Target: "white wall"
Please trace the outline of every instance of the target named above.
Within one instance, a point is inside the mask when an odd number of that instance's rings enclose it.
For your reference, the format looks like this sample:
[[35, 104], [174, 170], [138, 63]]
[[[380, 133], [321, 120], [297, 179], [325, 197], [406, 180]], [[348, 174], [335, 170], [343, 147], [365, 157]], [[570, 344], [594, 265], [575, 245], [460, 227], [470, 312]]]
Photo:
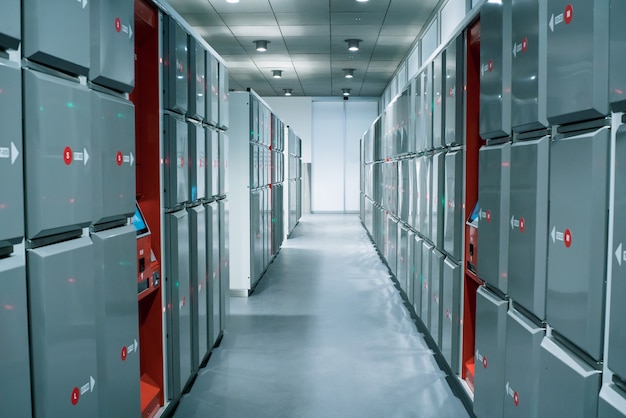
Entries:
[[280, 118], [295, 131], [302, 141], [302, 159], [303, 163], [311, 162], [311, 144], [312, 122], [312, 97], [295, 97], [263, 97], [263, 99]]

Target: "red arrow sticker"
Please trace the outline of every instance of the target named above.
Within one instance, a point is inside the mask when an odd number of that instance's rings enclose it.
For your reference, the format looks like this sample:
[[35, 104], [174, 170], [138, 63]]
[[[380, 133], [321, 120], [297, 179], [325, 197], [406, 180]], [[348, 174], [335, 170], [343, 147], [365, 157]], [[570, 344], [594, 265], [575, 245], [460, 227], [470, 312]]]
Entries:
[[567, 248], [571, 248], [570, 247], [572, 243], [572, 235], [570, 229], [566, 229], [564, 233], [564, 243]]
[[80, 395], [80, 391], [78, 387], [74, 387], [71, 394], [71, 402], [75, 407], [79, 401]]
[[483, 356], [483, 367], [486, 369], [488, 366], [487, 357], [485, 356]]
[[486, 218], [487, 222], [491, 222], [491, 213], [489, 209], [486, 213]]
[[492, 72], [494, 64], [492, 59], [490, 59], [488, 63], [488, 71], [491, 72]]
[[118, 151], [116, 155], [116, 162], [118, 166], [122, 166], [123, 160], [123, 155], [121, 151]]
[[570, 4], [568, 4], [565, 9], [564, 14], [564, 20], [566, 24], [570, 24], [573, 18], [573, 6]]
[[73, 158], [73, 154], [72, 149], [68, 146], [64, 148], [63, 154], [63, 158], [66, 165], [70, 165], [72, 162]]
[[528, 41], [526, 37], [524, 37], [522, 41], [522, 52], [526, 52], [527, 51]]
[[127, 348], [128, 347], [124, 346], [121, 351], [121, 357], [122, 361], [125, 361], [127, 357], [128, 351], [127, 353]]
[[525, 227], [525, 221], [523, 217], [519, 219], [519, 226], [520, 232], [522, 232], [523, 234]]
[[513, 397], [514, 403], [516, 407], [519, 405], [519, 397], [517, 392], [514, 392], [514, 396]]
[[186, 305], [186, 296], [183, 296], [182, 299], [182, 306], [185, 307]]
[[122, 27], [121, 20], [119, 18], [115, 18], [115, 29], [117, 33], [121, 32]]

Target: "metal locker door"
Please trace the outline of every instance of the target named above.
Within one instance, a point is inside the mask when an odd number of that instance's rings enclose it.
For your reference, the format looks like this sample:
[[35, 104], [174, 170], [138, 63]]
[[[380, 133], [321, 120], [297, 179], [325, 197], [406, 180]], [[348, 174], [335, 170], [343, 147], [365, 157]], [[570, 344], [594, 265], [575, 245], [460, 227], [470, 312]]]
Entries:
[[510, 186], [510, 227], [508, 251], [508, 291], [511, 298], [541, 320], [545, 319], [545, 307], [547, 260], [548, 208], [549, 154], [550, 138], [546, 136], [537, 140], [518, 142], [511, 147]]
[[505, 364], [505, 352], [507, 303], [486, 288], [481, 286], [477, 291], [476, 304], [475, 357], [474, 406], [474, 412], [477, 416], [499, 418], [503, 417], [503, 406], [505, 390], [504, 372]]
[[616, 0], [610, 1], [609, 28], [609, 97], [611, 108], [614, 112], [622, 112], [626, 110], [626, 97], [624, 93], [626, 90], [626, 75], [623, 70], [626, 65], [626, 44], [624, 41], [624, 34], [622, 24], [626, 18], [626, 3]]
[[428, 65], [424, 68], [421, 86], [422, 86], [422, 107], [421, 114], [423, 126], [424, 144], [424, 151], [433, 150], [433, 111], [432, 113], [433, 95], [432, 70], [431, 66]]
[[409, 201], [409, 210], [407, 223], [416, 230], [418, 229], [415, 221], [416, 217], [417, 208], [416, 199], [418, 187], [417, 184], [416, 161], [415, 157], [408, 160], [408, 166], [409, 188], [407, 197]]
[[219, 167], [220, 163], [219, 156], [219, 136], [217, 131], [211, 128], [209, 130], [210, 134], [209, 135], [211, 139], [207, 138], [207, 147], [210, 143], [211, 156], [212, 160], [211, 169], [211, 189], [212, 193], [210, 196], [219, 196], [219, 179], [220, 171]]
[[27, 272], [28, 282], [32, 393], [37, 394], [33, 398], [33, 415], [39, 418], [74, 417], [78, 418], [99, 416], [98, 395], [100, 390], [97, 360], [96, 296], [95, 292], [94, 251], [92, 242], [88, 236], [38, 248], [27, 250]]
[[462, 242], [464, 223], [463, 216], [464, 212], [463, 207], [463, 150], [458, 150], [446, 153], [445, 158], [444, 181], [444, 196], [446, 200], [443, 211], [444, 217], [443, 247], [447, 254], [452, 257], [457, 261], [461, 261], [463, 251]]
[[528, 0], [512, 0], [512, 40], [513, 46], [511, 78], [511, 101], [512, 127], [514, 131], [521, 132], [530, 131], [547, 127], [546, 105], [547, 101], [546, 92], [547, 50], [546, 46], [548, 27], [545, 23], [549, 20], [546, 1]]
[[185, 116], [188, 109], [188, 77], [189, 73], [188, 62], [188, 35], [186, 32], [174, 18], [165, 14], [163, 23], [164, 29], [164, 75], [163, 104], [165, 108]]
[[431, 298], [430, 302], [431, 306], [430, 313], [430, 329], [432, 338], [440, 349], [441, 347], [441, 333], [442, 311], [442, 303], [441, 299], [442, 289], [442, 282], [443, 266], [445, 257], [435, 246], [431, 253], [431, 264], [430, 287]]
[[0, 18], [0, 49], [11, 49], [16, 50], [18, 49], [21, 37], [21, 25], [20, 0], [5, 0], [3, 7], [3, 12]]
[[137, 245], [136, 229], [131, 225], [92, 234], [95, 259], [96, 308], [98, 376], [98, 416], [112, 418], [127, 416], [139, 416], [141, 412], [140, 391], [140, 363], [138, 342], [139, 338], [137, 302], [137, 287], [136, 283], [137, 267], [136, 249]]
[[479, 126], [480, 136], [485, 139], [489, 139], [509, 136], [511, 128], [511, 64], [512, 58], [511, 49], [511, 1], [502, 2], [487, 2], [480, 10], [481, 31], [480, 54], [480, 116]]
[[478, 261], [478, 276], [504, 293], [508, 292], [508, 280], [507, 276], [508, 260], [508, 253], [507, 249], [509, 235], [510, 221], [509, 215], [510, 165], [511, 143], [506, 143], [501, 145], [491, 146], [483, 146], [479, 151], [479, 184], [478, 197], [480, 204], [478, 246], [482, 255]]
[[[21, 241], [21, 237], [24, 236], [24, 164], [22, 155], [24, 151], [22, 139], [22, 98], [21, 75], [19, 67], [15, 64], [2, 61], [0, 65], [0, 89], [3, 93], [0, 97], [0, 125], [4, 131], [0, 139], [0, 178], [12, 180], [0, 182], [0, 195], [3, 201], [0, 205], [0, 247], [7, 246]], [[5, 16], [3, 11], [0, 20], [4, 21]], [[19, 17], [19, 1], [17, 5]], [[0, 27], [5, 27], [1, 23]]]
[[[550, 151], [550, 191], [547, 292], [546, 297], [546, 317], [549, 324], [560, 334], [579, 347], [596, 360], [601, 360], [603, 351], [604, 303], [607, 251], [607, 243], [609, 164], [609, 127], [604, 127], [594, 132], [553, 140]], [[480, 246], [481, 258], [484, 252]]]
[[163, 124], [165, 133], [164, 138], [165, 163], [164, 178], [165, 185], [164, 202], [164, 207], [172, 209], [190, 201], [189, 189], [189, 159], [188, 128], [186, 123], [181, 119], [165, 114], [163, 117]]
[[386, 245], [387, 249], [387, 263], [393, 275], [397, 275], [397, 256], [398, 234], [398, 221], [389, 214], [387, 220], [388, 224], [387, 241]]
[[444, 117], [443, 110], [443, 91], [445, 80], [442, 73], [443, 59], [443, 55], [441, 52], [433, 61], [433, 96], [432, 100], [433, 118], [433, 149], [438, 149], [444, 147], [444, 139], [442, 134]]
[[46, 0], [23, 0], [22, 5], [23, 38], [22, 47], [24, 58], [52, 67], [71, 74], [87, 75], [90, 65], [90, 14], [91, 2], [84, 0], [80, 2], [75, 1], [67, 2], [62, 2]]
[[598, 417], [605, 418], [626, 418], [626, 396], [623, 391], [616, 384], [608, 384], [603, 386], [600, 392], [598, 410]]
[[446, 146], [460, 145], [464, 144], [464, 120], [463, 122], [464, 108], [463, 92], [464, 90], [464, 41], [463, 36], [459, 36], [445, 49], [445, 86], [443, 94], [444, 96], [445, 115], [444, 128], [444, 140]]
[[461, 330], [462, 308], [461, 300], [463, 291], [461, 272], [461, 267], [448, 257], [443, 264], [442, 291], [442, 299], [441, 303], [442, 307], [441, 342], [440, 346], [442, 354], [450, 366], [453, 372], [458, 372], [460, 368], [461, 344]]
[[219, 116], [218, 114], [219, 104], [218, 59], [209, 52], [206, 52], [206, 77], [207, 83], [206, 106], [206, 113], [205, 122], [213, 126], [217, 126]]
[[398, 192], [399, 200], [398, 204], [399, 210], [399, 218], [407, 224], [409, 220], [410, 195], [409, 178], [409, 160], [403, 160], [398, 163], [399, 175], [399, 186]]
[[412, 197], [414, 210], [413, 219], [411, 224], [415, 230], [421, 233], [422, 211], [422, 206], [421, 195], [424, 191], [423, 189], [424, 185], [423, 178], [422, 157], [417, 157], [412, 159], [413, 163], [414, 187], [414, 191]]
[[596, 370], [559, 344], [553, 339], [545, 336], [541, 342], [539, 386], [538, 388], [539, 398], [538, 417], [545, 417], [592, 418], [597, 417], [598, 399], [601, 383], [601, 372]]
[[431, 214], [431, 238], [434, 244], [439, 248], [443, 248], [444, 244], [444, 219], [445, 185], [445, 152], [436, 152], [432, 158], [432, 189], [430, 202]]
[[205, 119], [206, 89], [206, 77], [205, 64], [206, 66], [205, 50], [196, 39], [190, 36], [189, 41], [189, 65], [191, 73], [188, 85], [189, 90], [188, 94], [189, 104], [189, 108], [187, 116], [201, 122]]
[[210, 238], [211, 246], [209, 250], [211, 253], [211, 268], [209, 272], [211, 278], [209, 286], [212, 297], [209, 301], [209, 308], [211, 321], [209, 325], [211, 332], [208, 346], [212, 347], [216, 344], [221, 334], [221, 318], [220, 314], [221, 310], [220, 291], [220, 268], [219, 215], [218, 205], [217, 202], [211, 202], [208, 206], [211, 217], [208, 221], [211, 225], [211, 234]]
[[421, 309], [422, 301], [421, 297], [422, 287], [422, 255], [423, 239], [417, 235], [415, 237], [415, 242], [413, 248], [413, 274], [411, 278], [413, 282], [412, 287], [413, 298], [412, 299], [412, 303], [414, 310], [417, 315], [421, 315]]
[[193, 369], [198, 370], [200, 365], [208, 351], [207, 287], [207, 214], [204, 206], [200, 205], [187, 209], [190, 216], [190, 247], [191, 261], [190, 282], [192, 309], [192, 333], [194, 345], [193, 348], [194, 357]]
[[[419, 73], [412, 82], [412, 88], [413, 94], [411, 98], [412, 113], [415, 139], [416, 145], [416, 152], [418, 153], [426, 151], [425, 122], [425, 116], [423, 112], [423, 90], [422, 86], [423, 82], [423, 73]], [[376, 140], [375, 144], [379, 146], [380, 141]], [[375, 135], [375, 138], [378, 139], [379, 135]]]
[[220, 270], [220, 307], [221, 329], [225, 330], [230, 310], [230, 270], [229, 266], [230, 262], [229, 255], [229, 203], [227, 199], [219, 201], [220, 230], [219, 234], [220, 246], [220, 257], [221, 261]]
[[2, 332], [3, 342], [0, 346], [0, 374], [4, 377], [0, 381], [0, 417], [31, 418], [31, 388], [29, 354], [28, 316], [26, 270], [24, 255], [14, 255], [0, 260], [0, 306], [4, 307], [0, 312], [0, 328]]
[[400, 224], [398, 226], [398, 235], [397, 256], [396, 261], [397, 265], [396, 269], [397, 273], [396, 277], [399, 283], [402, 290], [406, 292], [407, 290], [407, 277], [408, 255], [407, 251], [408, 245], [408, 230], [404, 225]]
[[135, 187], [135, 109], [132, 102], [116, 97], [93, 91], [91, 93], [92, 125], [91, 133], [92, 139], [92, 159], [94, 179], [92, 206], [92, 221], [94, 225], [128, 217], [134, 213], [136, 192]]
[[259, 190], [254, 190], [250, 192], [250, 232], [251, 256], [250, 265], [251, 269], [250, 274], [250, 288], [254, 287], [260, 276], [259, 264], [260, 250], [261, 245], [260, 240], [259, 208]]
[[418, 313], [422, 321], [428, 330], [431, 331], [431, 312], [432, 278], [432, 252], [434, 248], [432, 245], [425, 241], [424, 241], [422, 246], [421, 269], [421, 314]]
[[185, 209], [165, 215], [166, 264], [167, 268], [166, 272], [168, 317], [168, 356], [170, 393], [174, 398], [181, 394], [192, 372], [191, 304], [190, 295], [190, 278], [189, 217]]
[[548, 26], [547, 37], [547, 116], [550, 124], [561, 124], [601, 117], [609, 113], [608, 96], [608, 77], [607, 64], [609, 60], [609, 2], [602, 0], [548, 0], [547, 5], [548, 20], [541, 23]]
[[228, 100], [229, 90], [229, 72], [224, 63], [220, 62], [218, 66], [218, 71], [219, 77], [218, 81], [219, 85], [219, 98], [218, 121], [218, 126], [223, 129], [228, 129], [229, 123], [229, 104]]
[[427, 238], [431, 238], [431, 216], [432, 182], [432, 156], [426, 154], [422, 159], [420, 166], [421, 171], [420, 176], [421, 187], [420, 188], [420, 216], [421, 220], [419, 230], [420, 233]]
[[204, 204], [206, 220], [206, 227], [205, 231], [206, 237], [205, 245], [206, 251], [205, 259], [206, 257], [206, 274], [205, 285], [207, 328], [207, 351], [211, 351], [215, 341], [213, 337], [214, 333], [214, 328], [213, 307], [214, 303], [213, 274], [214, 271], [213, 264], [213, 210], [214, 203]]
[[546, 331], [529, 320], [516, 310], [510, 309], [507, 315], [505, 355], [505, 386], [504, 417], [539, 417], [538, 412], [540, 357], [541, 343]]
[[219, 167], [219, 195], [223, 196], [227, 195], [228, 191], [229, 181], [229, 166], [228, 162], [229, 156], [229, 142], [227, 134], [219, 130], [218, 136], [219, 134], [219, 158], [220, 162]]
[[199, 123], [188, 122], [188, 138], [189, 160], [189, 187], [188, 194], [191, 202], [204, 199], [206, 198], [206, 163], [205, 146], [206, 142], [204, 128]]
[[413, 287], [415, 271], [414, 260], [414, 254], [415, 240], [416, 234], [412, 230], [408, 230], [407, 239], [407, 247], [406, 251], [407, 253], [406, 282], [406, 286], [405, 293], [410, 304], [412, 305], [414, 301], [413, 296]]
[[89, 0], [90, 12], [91, 48], [89, 78], [94, 83], [119, 91], [129, 93], [133, 91], [135, 80], [135, 70], [134, 49], [135, 43], [134, 10], [133, 3], [125, 0]]
[[25, 198], [28, 203], [26, 207], [26, 231], [28, 240], [78, 229], [90, 224], [92, 217], [93, 162], [89, 160], [100, 156], [94, 154], [91, 145], [91, 94], [87, 88], [74, 82], [29, 70], [24, 70], [24, 124]]

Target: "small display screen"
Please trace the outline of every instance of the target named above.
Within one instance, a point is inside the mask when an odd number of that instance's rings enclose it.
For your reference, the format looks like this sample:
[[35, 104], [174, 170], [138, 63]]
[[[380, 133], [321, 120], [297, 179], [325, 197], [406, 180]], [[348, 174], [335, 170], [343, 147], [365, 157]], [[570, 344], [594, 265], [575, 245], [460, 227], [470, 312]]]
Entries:
[[141, 236], [149, 233], [150, 232], [146, 223], [143, 215], [140, 210], [138, 205], [136, 205], [135, 213], [132, 218], [132, 223], [136, 229], [137, 233], [137, 236]]

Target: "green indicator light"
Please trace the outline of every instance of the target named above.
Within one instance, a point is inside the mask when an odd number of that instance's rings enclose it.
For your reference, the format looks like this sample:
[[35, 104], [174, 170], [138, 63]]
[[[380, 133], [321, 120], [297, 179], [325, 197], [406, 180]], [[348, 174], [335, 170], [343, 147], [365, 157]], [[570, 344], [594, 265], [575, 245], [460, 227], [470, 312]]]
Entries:
[[74, 103], [72, 102], [68, 102], [67, 105], [68, 108], [74, 108]]
[[178, 280], [175, 284], [175, 285], [178, 289], [179, 286], [179, 284]]
[[119, 118], [125, 118], [125, 115], [122, 113], [118, 113], [117, 116]]
[[39, 110], [42, 111], [44, 111], [44, 107], [42, 106], [40, 106]]

